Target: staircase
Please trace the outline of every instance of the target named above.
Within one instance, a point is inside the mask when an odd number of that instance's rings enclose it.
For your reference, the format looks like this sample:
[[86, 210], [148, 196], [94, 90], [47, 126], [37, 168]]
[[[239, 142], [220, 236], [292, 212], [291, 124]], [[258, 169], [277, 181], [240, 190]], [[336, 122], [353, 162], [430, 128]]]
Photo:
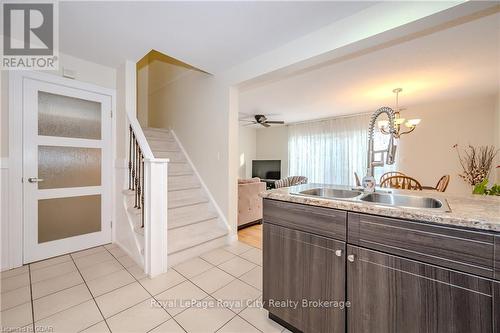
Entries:
[[[228, 227], [217, 211], [215, 205], [185, 152], [172, 131], [164, 129], [150, 128], [144, 128], [143, 132], [155, 158], [168, 158], [168, 211], [167, 215], [168, 237], [167, 245], [168, 249], [168, 265], [171, 266], [207, 251], [222, 246], [228, 242], [229, 232]], [[144, 230], [140, 222], [141, 211], [134, 207], [134, 197], [132, 191], [126, 191], [129, 195], [127, 201], [129, 216], [137, 216], [133, 223], [139, 244], [143, 245], [141, 240]]]

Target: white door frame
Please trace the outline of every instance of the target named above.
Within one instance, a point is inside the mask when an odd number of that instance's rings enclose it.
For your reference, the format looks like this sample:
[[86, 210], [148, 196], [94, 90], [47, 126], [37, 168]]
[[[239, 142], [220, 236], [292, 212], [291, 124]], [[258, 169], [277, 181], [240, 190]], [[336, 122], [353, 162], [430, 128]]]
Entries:
[[[24, 241], [23, 243], [24, 229], [23, 198], [23, 184], [22, 182], [23, 172], [23, 81], [26, 79], [36, 80], [110, 96], [111, 98], [111, 111], [113, 115], [111, 122], [112, 129], [111, 142], [111, 160], [108, 167], [112, 176], [112, 180], [108, 186], [111, 194], [111, 203], [109, 208], [111, 211], [112, 221], [115, 220], [114, 198], [115, 178], [113, 163], [116, 157], [116, 91], [113, 89], [105, 88], [95, 85], [65, 78], [50, 74], [30, 71], [10, 71], [9, 76], [9, 175], [8, 183], [9, 208], [7, 226], [7, 235], [2, 235], [2, 242], [8, 240], [8, 256], [9, 262], [2, 265], [5, 268], [14, 268], [23, 265], [24, 249]], [[114, 239], [114, 227], [112, 233], [112, 239]]]

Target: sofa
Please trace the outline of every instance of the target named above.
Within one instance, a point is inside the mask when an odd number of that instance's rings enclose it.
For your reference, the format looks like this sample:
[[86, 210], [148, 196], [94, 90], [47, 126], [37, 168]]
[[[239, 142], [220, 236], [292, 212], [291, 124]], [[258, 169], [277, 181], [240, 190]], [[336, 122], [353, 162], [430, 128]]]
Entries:
[[258, 193], [266, 191], [266, 183], [261, 181], [259, 178], [253, 178], [251, 179], [238, 179], [238, 229], [251, 225], [260, 223], [262, 221], [263, 213], [263, 201]]

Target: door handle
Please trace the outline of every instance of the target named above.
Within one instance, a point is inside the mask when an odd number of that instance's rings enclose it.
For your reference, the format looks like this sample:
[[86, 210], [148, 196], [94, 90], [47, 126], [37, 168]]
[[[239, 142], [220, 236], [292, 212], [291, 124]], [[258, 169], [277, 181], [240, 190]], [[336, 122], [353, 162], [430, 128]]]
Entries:
[[341, 257], [342, 255], [342, 250], [337, 250], [336, 249], [335, 254], [337, 257]]
[[347, 258], [349, 262], [354, 262], [355, 258], [355, 256], [353, 255], [348, 255]]
[[29, 179], [28, 177], [28, 182], [30, 183], [34, 183], [43, 182], [44, 180], [45, 179], [41, 179], [36, 177], [30, 177]]

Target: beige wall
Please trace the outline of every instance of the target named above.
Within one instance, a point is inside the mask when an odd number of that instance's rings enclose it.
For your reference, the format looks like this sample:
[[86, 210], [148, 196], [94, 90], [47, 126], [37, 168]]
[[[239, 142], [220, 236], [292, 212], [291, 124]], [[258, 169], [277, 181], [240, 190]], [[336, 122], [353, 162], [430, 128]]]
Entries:
[[284, 178], [288, 176], [288, 126], [274, 126], [276, 127], [262, 128], [257, 130], [257, 159], [266, 160], [281, 160], [281, 177]]
[[474, 145], [496, 145], [495, 138], [499, 128], [495, 122], [497, 116], [496, 101], [496, 96], [484, 96], [486, 97], [463, 98], [424, 105], [411, 106], [403, 113], [406, 118], [420, 117], [422, 121], [414, 133], [403, 136], [399, 143], [399, 170], [419, 180], [424, 185], [435, 185], [440, 176], [447, 174], [451, 174], [451, 180], [447, 192], [452, 193], [470, 193], [471, 189], [458, 175], [461, 169], [456, 152], [452, 147], [455, 143], [464, 148], [469, 144]]
[[256, 149], [257, 141], [257, 131], [255, 128], [247, 127], [239, 127], [239, 167], [239, 178], [245, 179], [246, 178], [251, 178], [252, 174], [252, 160], [257, 159]]
[[194, 71], [192, 71], [173, 82], [151, 93], [149, 101], [150, 105], [149, 125], [153, 127], [169, 128], [174, 130], [215, 200], [226, 217], [230, 215], [229, 208], [228, 189], [230, 185], [228, 180], [229, 174], [228, 127], [228, 112], [230, 97], [230, 91], [227, 85], [213, 76]]

